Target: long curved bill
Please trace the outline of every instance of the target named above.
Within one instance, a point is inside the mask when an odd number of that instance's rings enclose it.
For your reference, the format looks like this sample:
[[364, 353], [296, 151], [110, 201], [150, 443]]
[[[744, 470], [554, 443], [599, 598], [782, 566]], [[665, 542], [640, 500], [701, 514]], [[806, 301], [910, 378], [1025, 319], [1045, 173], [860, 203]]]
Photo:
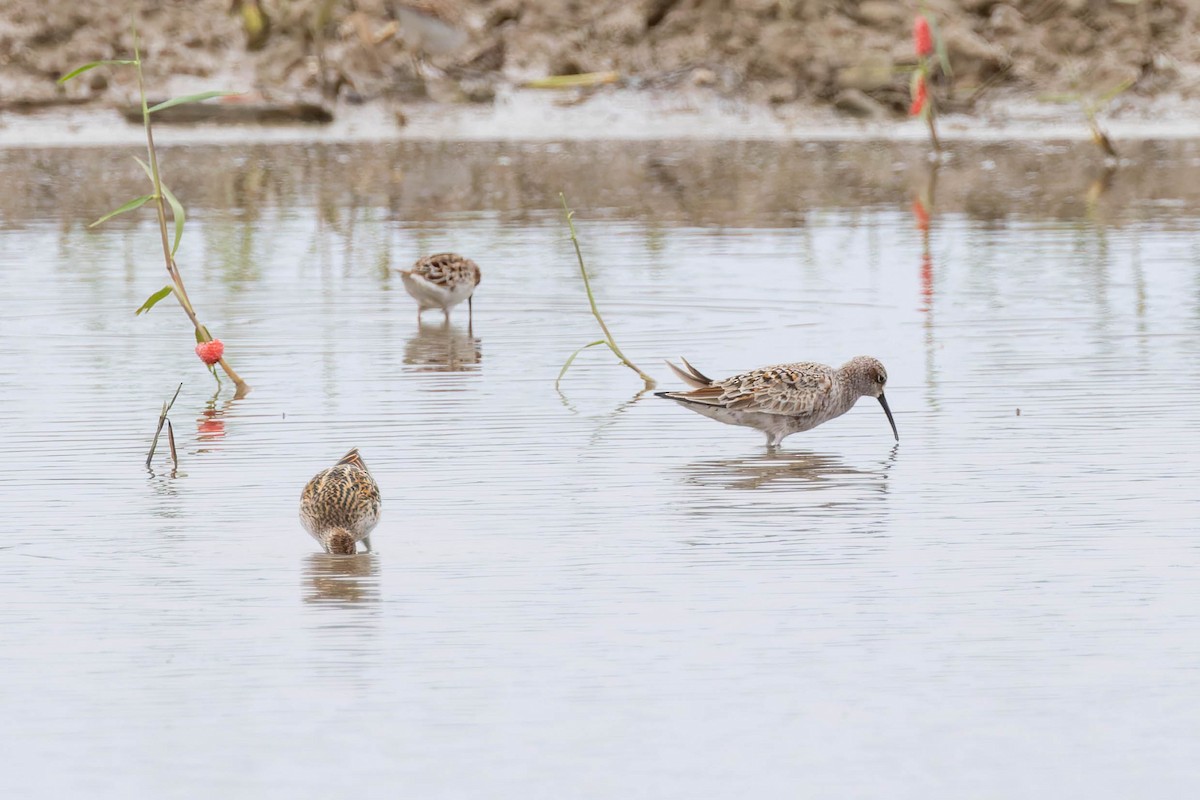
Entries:
[[880, 393], [878, 399], [886, 414], [897, 442], [899, 441], [898, 432], [892, 414], [884, 395]]

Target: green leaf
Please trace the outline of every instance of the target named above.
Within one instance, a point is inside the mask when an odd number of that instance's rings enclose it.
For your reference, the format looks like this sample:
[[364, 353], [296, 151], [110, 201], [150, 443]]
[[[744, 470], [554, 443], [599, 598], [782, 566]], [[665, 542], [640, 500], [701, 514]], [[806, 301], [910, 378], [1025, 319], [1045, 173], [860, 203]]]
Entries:
[[583, 87], [590, 87], [604, 84], [617, 83], [620, 79], [620, 73], [613, 71], [584, 73], [552, 76], [529, 80], [522, 84], [523, 88], [540, 89], [559, 89]]
[[1118, 84], [1108, 91], [1100, 96], [1097, 101], [1098, 105], [1105, 106], [1122, 93], [1131, 87], [1136, 81], [1132, 79], [1128, 79]]
[[935, 44], [935, 48], [938, 59], [944, 75], [949, 78], [953, 78], [954, 74], [949, 60], [947, 47], [941, 33], [935, 18], [928, 16], [927, 18], [930, 24]]
[[97, 226], [106, 221], [116, 216], [139, 208], [154, 197], [151, 195], [145, 195], [128, 202], [116, 209], [103, 216], [88, 226], [89, 228]]
[[[174, 241], [170, 255], [174, 256], [179, 246], [183, 232], [185, 217], [183, 206], [173, 193], [161, 180], [161, 176], [158, 184], [162, 189], [164, 195], [171, 207], [175, 226], [175, 234]], [[154, 180], [152, 168], [138, 157], [133, 155], [134, 160], [142, 167], [153, 184]]]
[[195, 336], [197, 343], [202, 343], [206, 341], [211, 341], [213, 338], [208, 330], [206, 326], [201, 325], [200, 327], [195, 329]]
[[184, 104], [198, 102], [216, 97], [237, 95], [242, 93], [227, 91], [208, 91], [190, 95], [171, 99], [158, 104], [149, 108], [147, 112], [151, 113]]
[[587, 344], [573, 352], [562, 367], [559, 374], [556, 379], [555, 385], [556, 391], [562, 379], [576, 358], [585, 350], [596, 346], [609, 344], [607, 340], [601, 339]]
[[131, 156], [143, 169], [150, 180], [152, 185], [155, 183], [152, 171], [149, 165], [147, 164], [137, 156]]
[[153, 306], [173, 292], [173, 286], [166, 286], [149, 296], [143, 304], [136, 310], [135, 315], [140, 315], [150, 310]]
[[171, 252], [173, 258], [180, 244], [184, 226], [185, 218], [184, 210], [182, 205], [171, 190], [160, 179], [160, 185], [165, 196], [172, 209], [174, 222], [174, 240]]
[[139, 62], [135, 60], [101, 60], [85, 64], [77, 68], [58, 79], [57, 83], [62, 84], [81, 74], [100, 66], [111, 65], [135, 65]]

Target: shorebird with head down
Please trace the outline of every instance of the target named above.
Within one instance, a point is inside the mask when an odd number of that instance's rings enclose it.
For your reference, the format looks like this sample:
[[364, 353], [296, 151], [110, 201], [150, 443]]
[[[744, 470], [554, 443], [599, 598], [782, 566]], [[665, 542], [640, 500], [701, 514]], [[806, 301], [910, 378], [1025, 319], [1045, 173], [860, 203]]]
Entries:
[[800, 362], [766, 367], [720, 380], [713, 380], [698, 371], [684, 359], [685, 370], [666, 362], [679, 377], [694, 388], [690, 391], [660, 392], [655, 395], [675, 401], [689, 409], [726, 424], [755, 428], [767, 434], [767, 449], [775, 449], [786, 436], [808, 430], [844, 414], [863, 396], [875, 397], [882, 406], [898, 442], [898, 432], [884, 393], [888, 375], [881, 362], [869, 356], [858, 356], [837, 368], [818, 363]]
[[350, 555], [356, 553], [358, 541], [364, 542], [367, 552], [371, 551], [370, 534], [379, 521], [381, 509], [381, 495], [378, 485], [370, 473], [357, 448], [348, 453], [333, 466], [320, 472], [309, 481], [302, 493], [300, 509], [300, 518], [303, 526], [329, 554]]
[[466, 300], [469, 308], [469, 321], [471, 318], [473, 293], [481, 281], [481, 270], [474, 261], [453, 253], [441, 253], [419, 259], [410, 270], [399, 270], [406, 290], [418, 302], [418, 324], [425, 309], [441, 308], [448, 323], [451, 308]]

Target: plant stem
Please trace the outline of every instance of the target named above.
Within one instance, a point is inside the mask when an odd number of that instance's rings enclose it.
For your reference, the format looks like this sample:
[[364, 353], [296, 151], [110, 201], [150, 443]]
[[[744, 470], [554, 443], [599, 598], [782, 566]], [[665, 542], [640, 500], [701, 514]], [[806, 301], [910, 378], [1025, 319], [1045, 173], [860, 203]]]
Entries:
[[[167, 416], [178, 396], [182, 387], [182, 383], [180, 383], [175, 393], [169, 402], [164, 402], [157, 425], [156, 430], [146, 460], [146, 468], [150, 467], [164, 423], [169, 423]], [[173, 460], [175, 456], [175, 451], [173, 439], [173, 433], [169, 430]], [[177, 468], [177, 458], [175, 462]]]
[[931, 99], [926, 101], [930, 104], [926, 115], [926, 119], [929, 130], [931, 143], [935, 152], [940, 154], [942, 150], [939, 138], [936, 131], [935, 118], [936, 111]]
[[1107, 158], [1118, 159], [1118, 155], [1108, 136], [1100, 127], [1097, 119], [1095, 109], [1085, 104], [1084, 111], [1091, 134], [1094, 142]]
[[169, 447], [174, 469], [177, 470], [178, 464], [177, 450], [175, 440], [173, 433], [173, 427], [169, 417], [166, 422], [168, 433], [168, 439]]
[[[188, 296], [180, 273], [172, 255], [167, 226], [164, 196], [152, 131], [151, 119], [146, 95], [140, 50], [135, 29], [134, 36], [135, 64], [150, 166], [154, 185], [154, 200], [157, 213], [166, 268], [175, 288], [174, 295], [195, 329], [198, 341], [208, 341], [212, 338], [206, 327], [200, 323]], [[249, 390], [248, 384], [230, 367], [225, 359], [221, 358], [218, 362], [236, 386], [236, 397], [244, 396]]]
[[560, 192], [560, 196], [569, 228], [571, 240], [574, 246], [582, 277], [592, 313], [605, 336], [604, 342], [623, 364], [635, 372], [645, 383], [647, 388], [653, 388], [656, 384], [653, 378], [642, 371], [627, 358], [617, 345], [611, 333], [601, 315], [592, 292], [585, 263], [573, 223], [573, 213], [567, 204], [564, 194]]
[[921, 110], [928, 127], [930, 139], [935, 153], [940, 154], [942, 149], [936, 130], [936, 106], [932, 93], [930, 58], [925, 55], [919, 55], [918, 69], [922, 86], [926, 89], [925, 107]]

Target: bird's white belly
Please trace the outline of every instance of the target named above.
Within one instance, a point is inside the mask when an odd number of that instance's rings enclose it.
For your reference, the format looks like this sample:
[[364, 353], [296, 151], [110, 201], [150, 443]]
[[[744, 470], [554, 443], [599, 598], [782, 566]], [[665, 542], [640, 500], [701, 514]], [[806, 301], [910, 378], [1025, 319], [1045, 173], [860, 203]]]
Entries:
[[434, 284], [418, 276], [403, 275], [402, 278], [407, 291], [417, 301], [421, 308], [439, 308], [447, 311], [467, 299], [472, 294], [474, 287], [466, 282], [457, 284], [450, 288]]
[[683, 403], [687, 408], [717, 421], [732, 425], [750, 427], [780, 438], [812, 429], [844, 413], [846, 409], [831, 409], [827, 412], [800, 416], [791, 416], [758, 412], [750, 412], [692, 403]]

